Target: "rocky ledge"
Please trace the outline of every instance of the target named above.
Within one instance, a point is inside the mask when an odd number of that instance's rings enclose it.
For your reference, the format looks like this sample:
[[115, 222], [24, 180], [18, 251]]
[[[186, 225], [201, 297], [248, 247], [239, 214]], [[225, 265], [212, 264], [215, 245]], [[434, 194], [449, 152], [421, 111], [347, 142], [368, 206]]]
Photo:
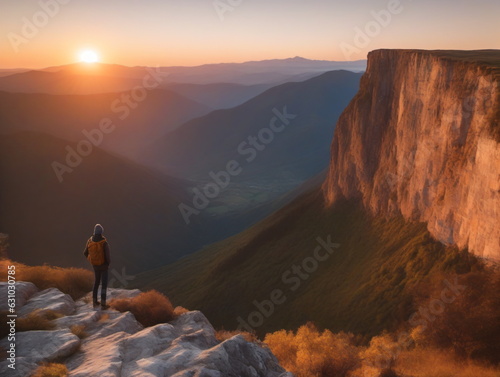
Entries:
[[[272, 377], [293, 376], [282, 368], [270, 350], [259, 344], [247, 342], [240, 334], [221, 342], [216, 339], [215, 330], [200, 311], [186, 312], [171, 322], [144, 328], [129, 311], [123, 313], [113, 310], [95, 310], [89, 303], [89, 296], [75, 302], [71, 297], [54, 288], [39, 291], [34, 284], [20, 281], [16, 284], [17, 302], [16, 312], [21, 318], [35, 311], [41, 312], [51, 310], [61, 313], [61, 317], [54, 320], [56, 326], [53, 330], [16, 332], [16, 370], [7, 368], [9, 362], [5, 360], [0, 363], [0, 370], [9, 371], [9, 377], [28, 377], [41, 363], [55, 361], [65, 364], [71, 377], [156, 377], [160, 376], [191, 377], [255, 377], [259, 376]], [[130, 298], [140, 294], [139, 290], [109, 289], [109, 298]], [[5, 283], [0, 283], [1, 311], [5, 310], [7, 288]], [[81, 339], [71, 331], [74, 325], [84, 326], [86, 336]], [[9, 340], [5, 338], [0, 341], [0, 348], [9, 349]]]

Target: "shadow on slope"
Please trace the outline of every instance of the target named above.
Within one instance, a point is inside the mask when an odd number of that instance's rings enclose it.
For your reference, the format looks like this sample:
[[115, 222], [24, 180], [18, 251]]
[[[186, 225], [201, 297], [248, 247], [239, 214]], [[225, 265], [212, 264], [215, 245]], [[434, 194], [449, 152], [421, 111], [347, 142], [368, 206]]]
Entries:
[[154, 267], [174, 260], [200, 245], [201, 232], [196, 228], [196, 222], [187, 228], [176, 206], [184, 199], [184, 182], [154, 173], [132, 162], [112, 156], [98, 149], [93, 150], [72, 172], [63, 175], [64, 179], [60, 184], [52, 168], [52, 161], [64, 161], [68, 142], [47, 135], [28, 132], [22, 132], [2, 138], [0, 142], [0, 213], [0, 229], [10, 235], [11, 257], [17, 261], [33, 264], [47, 263], [60, 266], [86, 266], [87, 262], [82, 254], [85, 243], [92, 232], [94, 223], [102, 223], [111, 246], [112, 266], [120, 272], [123, 266], [130, 273]]
[[[475, 260], [467, 254], [434, 241], [426, 230], [425, 224], [407, 223], [401, 218], [388, 220], [370, 217], [356, 202], [344, 202], [325, 210], [322, 196], [318, 189], [306, 194], [251, 228], [231, 238], [210, 246], [171, 265], [141, 274], [135, 282], [138, 286], [159, 289], [183, 306], [202, 310], [216, 325], [231, 329], [241, 325], [241, 318], [261, 335], [281, 329], [294, 329], [312, 320], [321, 328], [328, 328], [334, 331], [350, 331], [368, 336], [378, 334], [384, 329], [395, 328], [412, 310], [412, 290], [436, 272], [468, 272]], [[269, 300], [274, 295], [283, 303], [269, 306]], [[259, 305], [264, 315], [257, 314]], [[318, 255], [326, 260], [320, 262]], [[281, 297], [275, 290], [282, 291]]]

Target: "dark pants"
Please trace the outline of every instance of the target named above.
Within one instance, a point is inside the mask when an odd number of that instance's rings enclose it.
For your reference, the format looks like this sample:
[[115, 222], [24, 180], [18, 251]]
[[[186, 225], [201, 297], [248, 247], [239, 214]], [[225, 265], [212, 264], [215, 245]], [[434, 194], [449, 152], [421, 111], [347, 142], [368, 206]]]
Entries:
[[106, 294], [108, 279], [108, 270], [107, 266], [93, 266], [95, 275], [95, 278], [93, 290], [93, 303], [97, 302], [98, 292], [98, 288], [102, 280], [101, 289], [101, 303], [104, 304], [106, 303]]

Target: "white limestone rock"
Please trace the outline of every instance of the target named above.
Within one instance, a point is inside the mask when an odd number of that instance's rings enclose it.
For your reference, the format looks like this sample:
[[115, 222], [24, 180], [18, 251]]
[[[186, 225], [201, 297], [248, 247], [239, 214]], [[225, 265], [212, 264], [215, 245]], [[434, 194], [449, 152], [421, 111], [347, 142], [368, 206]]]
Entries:
[[[14, 284], [15, 288], [15, 295], [16, 305], [15, 310], [17, 311], [23, 307], [28, 299], [35, 294], [38, 290], [34, 284], [30, 282], [17, 282]], [[0, 282], [0, 311], [4, 311], [8, 310], [8, 282]]]
[[70, 315], [74, 313], [76, 305], [72, 298], [67, 294], [65, 294], [56, 288], [50, 288], [34, 294], [18, 312], [19, 316], [24, 316], [36, 310], [43, 312], [44, 311], [52, 310], [65, 315]]

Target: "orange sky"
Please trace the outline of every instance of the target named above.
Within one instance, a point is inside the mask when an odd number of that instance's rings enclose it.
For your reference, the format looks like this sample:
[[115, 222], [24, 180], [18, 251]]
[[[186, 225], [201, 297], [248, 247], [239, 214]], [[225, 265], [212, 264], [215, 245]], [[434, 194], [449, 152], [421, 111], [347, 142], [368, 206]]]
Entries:
[[41, 0], [37, 1], [3, 1], [0, 6], [0, 68], [28, 67], [38, 68], [75, 62], [81, 49], [91, 49], [98, 52], [103, 62], [130, 65], [195, 65], [207, 63], [232, 62], [301, 56], [312, 59], [339, 60], [351, 60], [364, 59], [368, 51], [379, 48], [473, 49], [500, 48], [500, 27], [497, 19], [500, 12], [500, 0], [442, 0], [438, 1], [424, 0], [354, 0], [346, 1], [324, 0], [153, 0]]

